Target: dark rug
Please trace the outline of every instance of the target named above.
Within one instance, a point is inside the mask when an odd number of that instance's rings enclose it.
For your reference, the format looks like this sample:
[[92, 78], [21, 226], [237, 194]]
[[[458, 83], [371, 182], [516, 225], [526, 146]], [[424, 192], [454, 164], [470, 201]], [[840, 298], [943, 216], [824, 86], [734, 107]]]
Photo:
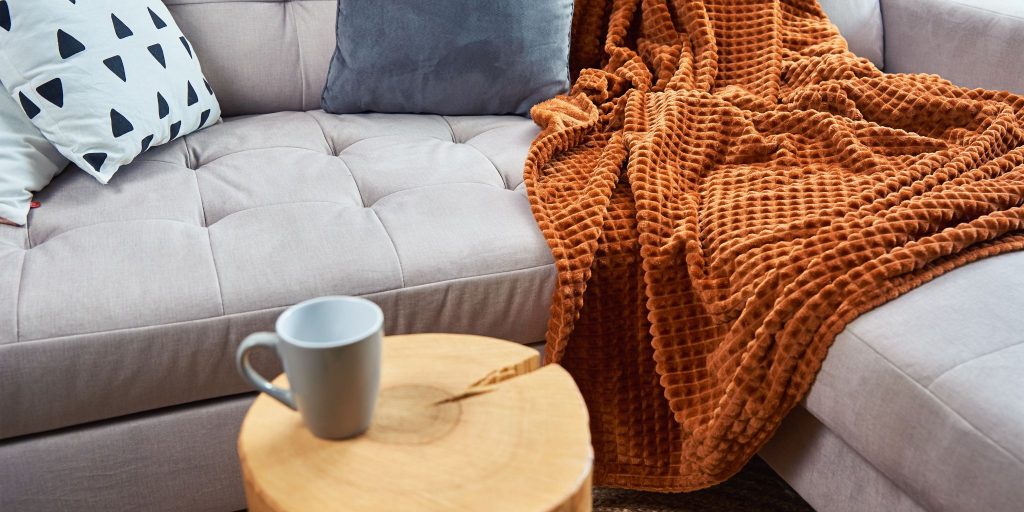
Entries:
[[750, 511], [769, 512], [814, 512], [812, 508], [759, 457], [754, 457], [742, 471], [728, 481], [710, 488], [690, 493], [668, 494], [609, 488], [595, 488], [593, 492], [594, 500], [594, 512], [730, 512]]

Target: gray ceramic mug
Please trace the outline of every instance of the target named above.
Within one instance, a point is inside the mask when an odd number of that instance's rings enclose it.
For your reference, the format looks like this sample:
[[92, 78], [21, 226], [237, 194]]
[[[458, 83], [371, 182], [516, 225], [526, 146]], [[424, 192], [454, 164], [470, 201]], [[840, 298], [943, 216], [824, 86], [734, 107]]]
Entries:
[[[304, 301], [289, 308], [279, 316], [275, 324], [276, 333], [262, 332], [251, 334], [240, 345], [236, 354], [236, 363], [240, 374], [260, 390], [300, 413], [308, 429], [317, 437], [329, 439], [343, 439], [361, 434], [369, 427], [379, 392], [383, 317], [381, 309], [372, 302], [358, 297], [330, 296]], [[252, 368], [249, 360], [250, 350], [257, 347], [274, 348], [284, 366], [290, 389], [274, 386]]]

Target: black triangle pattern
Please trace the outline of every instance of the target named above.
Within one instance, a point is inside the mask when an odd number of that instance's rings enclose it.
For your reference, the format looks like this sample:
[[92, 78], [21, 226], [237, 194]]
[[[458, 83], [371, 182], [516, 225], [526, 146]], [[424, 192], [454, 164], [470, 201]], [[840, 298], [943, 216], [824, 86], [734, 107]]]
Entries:
[[63, 108], [63, 85], [60, 78], [55, 78], [43, 84], [36, 88], [37, 93], [45, 99], [59, 108]]
[[133, 31], [122, 21], [115, 15], [111, 13], [111, 19], [116, 36], [120, 39], [124, 39], [133, 35]]
[[58, 50], [62, 59], [66, 59], [85, 50], [87, 48], [79, 40], [62, 30], [58, 29], [57, 34]]
[[154, 44], [147, 47], [152, 56], [166, 69], [167, 67], [162, 46], [159, 44]]
[[130, 121], [116, 110], [111, 108], [110, 112], [111, 130], [114, 137], [118, 138], [134, 130], [134, 127]]
[[190, 106], [198, 103], [198, 96], [190, 81], [188, 81], [187, 86], [187, 105]]
[[41, 109], [33, 102], [22, 92], [19, 92], [19, 99], [22, 107], [26, 114], [29, 119], [33, 119], [37, 115], [40, 113]]
[[194, 58], [190, 45], [187, 40], [183, 35], [179, 39], [182, 43], [190, 57], [190, 58]]
[[157, 29], [161, 29], [166, 27], [167, 25], [151, 8], [147, 8], [154, 24]]
[[98, 153], [89, 153], [84, 155], [83, 159], [91, 165], [95, 171], [99, 172], [103, 164], [107, 158], [107, 154], [100, 152]]
[[[63, 82], [61, 77], [53, 77], [35, 88], [36, 97], [29, 89], [18, 93], [18, 99], [29, 120], [36, 117], [43, 111], [37, 98], [41, 98], [61, 109], [64, 105], [64, 85], [73, 86], [73, 81]], [[69, 59], [87, 50], [87, 45], [69, 32], [75, 32], [74, 27], [68, 25], [52, 28], [56, 31], [57, 53], [62, 59]], [[109, 110], [111, 132], [115, 139], [137, 130], [132, 122], [114, 107]], [[121, 53], [102, 60], [105, 67], [123, 82], [127, 84], [126, 60]], [[136, 34], [117, 14], [110, 13], [111, 26], [117, 39], [126, 39]], [[97, 172], [101, 172], [110, 155], [105, 152], [93, 152], [82, 155], [82, 161]], [[0, 0], [0, 28], [10, 31], [12, 27], [10, 0]], [[169, 68], [163, 45], [157, 42], [146, 47], [149, 53], [165, 70]], [[161, 120], [170, 116], [170, 106], [167, 99], [157, 91], [158, 115]], [[197, 105], [201, 100], [191, 80], [187, 80], [186, 100], [188, 106]], [[168, 28], [168, 23], [151, 8], [146, 8], [157, 30]], [[183, 119], [170, 124], [169, 128], [170, 140], [176, 140], [181, 134], [182, 124], [191, 120]], [[197, 129], [203, 128], [211, 121], [212, 109], [207, 108], [200, 112]], [[195, 60], [196, 56], [189, 40], [178, 32], [180, 42], [191, 60]], [[151, 133], [140, 140], [140, 153], [150, 149], [155, 139], [155, 133]], [[211, 96], [215, 94], [209, 82], [200, 75], [203, 85]], [[68, 0], [72, 4], [77, 4], [77, 0]]]
[[124, 82], [126, 82], [126, 74], [122, 59], [118, 54], [103, 61], [107, 68], [117, 76]]
[[8, 4], [6, 0], [0, 0], [0, 27], [7, 31], [11, 31], [12, 23], [11, 16]]
[[165, 118], [169, 113], [169, 107], [165, 99], [159, 91], [157, 94], [158, 110], [158, 114], [160, 119]]

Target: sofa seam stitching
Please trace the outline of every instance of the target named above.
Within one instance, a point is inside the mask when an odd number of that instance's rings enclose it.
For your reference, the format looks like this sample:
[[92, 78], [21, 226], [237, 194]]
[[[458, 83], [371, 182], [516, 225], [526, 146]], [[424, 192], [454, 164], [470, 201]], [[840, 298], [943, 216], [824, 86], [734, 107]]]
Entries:
[[458, 138], [455, 133], [454, 129], [448, 118], [448, 116], [442, 115], [441, 118], [447, 126], [451, 139], [452, 143], [458, 144], [462, 143]]
[[489, 183], [462, 181], [459, 182], [427, 184], [414, 187], [393, 191], [379, 197], [371, 205], [371, 207], [394, 195], [409, 191], [419, 190], [438, 187], [446, 187], [458, 185], [470, 185], [488, 187], [489, 189], [504, 192], [515, 192], [515, 189], [501, 189]]
[[[170, 322], [159, 324], [128, 327], [89, 332], [62, 335], [45, 338], [36, 338], [25, 340], [21, 340], [11, 343], [0, 343], [0, 351], [19, 343], [31, 343], [66, 340], [86, 336], [92, 336], [118, 333], [136, 330], [167, 327], [195, 322], [213, 320], [269, 311], [290, 307], [292, 304], [267, 307], [246, 311], [228, 313], [218, 316], [210, 316]], [[515, 269], [468, 276], [459, 277], [405, 287], [388, 289], [356, 294], [359, 297], [370, 297], [381, 294], [403, 290], [413, 290], [424, 287], [453, 283], [466, 280], [484, 278], [499, 275], [531, 271], [548, 267], [553, 267], [555, 263], [545, 263], [545, 264]]]
[[511, 190], [508, 183], [498, 167], [490, 157], [477, 147], [467, 141], [464, 145], [470, 147], [487, 160], [494, 170], [498, 175], [504, 189], [507, 190]]
[[[468, 143], [474, 139], [478, 138], [493, 131], [514, 127], [518, 122], [514, 122], [510, 124], [504, 124], [496, 126], [493, 126], [477, 133], [465, 140], [464, 143]], [[516, 114], [505, 114], [507, 115], [493, 116], [496, 117], [500, 117], [504, 118], [511, 117], [515, 117], [524, 120], [531, 121], [532, 126], [537, 126], [535, 122], [533, 122], [531, 118]]]
[[256, 398], [261, 393], [257, 390], [253, 389], [219, 395], [182, 402], [159, 405], [154, 408], [137, 410], [109, 417], [93, 419], [78, 423], [56, 427], [50, 429], [26, 432], [9, 437], [0, 438], [0, 446], [8, 441], [15, 442], [30, 442], [35, 438], [41, 438], [45, 436], [55, 436], [72, 434], [86, 429], [97, 428], [115, 427], [122, 422], [145, 421], [149, 419], [153, 419], [162, 414], [168, 414], [173, 410], [179, 414], [186, 414], [205, 407], [216, 407], [224, 403]]
[[859, 341], [884, 361], [890, 365], [893, 369], [913, 383], [913, 385], [923, 391], [939, 404], [958, 418], [978, 434], [1005, 454], [1020, 464], [1024, 465], [1024, 459], [1020, 458], [992, 438], [988, 433], [984, 432], [938, 396], [930, 389], [924, 386], [881, 352], [853, 331], [847, 328], [847, 332], [855, 339]]
[[340, 154], [335, 157], [345, 168], [352, 180], [353, 186], [355, 187], [360, 203], [360, 207], [365, 209], [368, 208], [367, 203], [359, 183], [351, 167], [344, 158]]
[[224, 296], [221, 281], [219, 274], [219, 269], [216, 256], [212, 244], [212, 235], [209, 228], [206, 229], [208, 241], [208, 246], [210, 250], [211, 260], [213, 264], [214, 275], [217, 287], [220, 306], [221, 316], [225, 315]]
[[958, 368], [1002, 351], [1018, 347], [1024, 344], [1024, 340], [1020, 340], [1006, 346], [994, 349], [985, 353], [976, 355], [970, 359], [961, 362], [943, 371], [930, 380], [926, 388], [931, 389], [932, 384], [933, 385], [944, 376]]
[[188, 141], [189, 135], [182, 136], [182, 141], [185, 147], [185, 160], [186, 168], [190, 169], [194, 175], [196, 170], [193, 166], [194, 163], [192, 159], [191, 150]]
[[[182, 165], [180, 162], [175, 162], [163, 160], [147, 158], [138, 158], [132, 162], [135, 164], [139, 164], [146, 163], [159, 164], [172, 165], [181, 169]], [[187, 168], [187, 160], [186, 163], [186, 169], [191, 170]]]
[[224, 298], [223, 293], [216, 256], [212, 246], [212, 235], [209, 228], [208, 219], [205, 208], [205, 203], [198, 178], [198, 173], [193, 170], [193, 174], [195, 178], [196, 189], [199, 196], [201, 211], [203, 218], [203, 225], [201, 226], [207, 234], [208, 245], [210, 252], [219, 299], [221, 315], [225, 314]]
[[1009, 13], [1002, 12], [984, 7], [964, 3], [958, 0], [950, 0], [955, 4], [963, 8], [971, 10], [980, 11], [998, 18], [1008, 18], [1020, 21], [1024, 21], [1024, 17]]
[[[335, 156], [339, 157], [344, 153], [350, 150], [354, 146], [372, 140], [384, 138], [429, 139], [441, 142], [454, 143], [448, 140], [431, 135], [425, 135], [415, 134], [417, 135], [388, 133], [389, 134], [375, 135], [368, 136], [354, 141], [348, 144], [343, 148], [339, 150], [335, 149]], [[357, 114], [347, 114], [350, 115], [359, 115]]]
[[[358, 143], [378, 138], [391, 137], [395, 136], [391, 134], [389, 135], [379, 135], [371, 136], [358, 140], [338, 151], [336, 147], [328, 140], [328, 145], [334, 155], [326, 155], [319, 151], [305, 147], [277, 145], [264, 147], [247, 148], [223, 154], [203, 164], [203, 166], [210, 165], [218, 160], [231, 156], [248, 152], [281, 149], [294, 149], [306, 151], [326, 156], [337, 156], [346, 151], [352, 146]], [[144, 159], [139, 162], [149, 162], [180, 166], [180, 163], [154, 159]], [[442, 140], [432, 136], [423, 136], [421, 137], [437, 140]], [[303, 113], [315, 118], [308, 110], [301, 113]], [[323, 133], [323, 125], [316, 121]], [[327, 139], [325, 131], [324, 138]]]
[[[24, 249], [28, 250], [32, 249], [35, 245], [33, 241], [31, 225], [28, 221], [28, 219], [26, 216], [25, 232], [25, 236], [26, 234], [25, 240], [27, 247], [24, 247]], [[31, 207], [30, 210], [31, 213]]]
[[126, 224], [140, 222], [169, 222], [204, 229], [206, 229], [202, 226], [198, 226], [194, 223], [176, 219], [162, 218], [144, 218], [138, 219], [112, 220], [77, 226], [57, 234], [49, 238], [32, 249], [36, 249], [61, 237], [67, 234], [75, 232], [79, 230], [97, 226], [101, 226], [111, 224]]
[[405, 284], [404, 267], [393, 238], [388, 229], [379, 215], [373, 208], [366, 208], [371, 211], [383, 229], [398, 263], [401, 289], [405, 289]]
[[22, 293], [24, 286], [24, 272], [27, 259], [28, 251], [22, 251], [22, 257], [21, 264], [19, 271], [18, 289], [16, 294], [15, 313], [15, 341], [16, 343], [21, 341], [21, 315]]
[[[203, 164], [204, 166], [209, 165], [223, 158], [249, 152], [282, 149], [297, 149], [323, 155], [323, 153], [313, 149], [296, 146], [272, 146], [268, 147], [247, 148], [221, 155]], [[163, 163], [171, 163], [169, 162], [157, 161]]]
[[[371, 205], [367, 206], [364, 200], [360, 188], [352, 174], [354, 184], [363, 204], [355, 204], [324, 200], [293, 201], [265, 204], [241, 209], [225, 215], [212, 224], [205, 226], [197, 226], [193, 223], [177, 219], [165, 218], [146, 218], [103, 221], [74, 227], [65, 231], [60, 232], [37, 245], [25, 250], [33, 250], [68, 234], [86, 228], [111, 224], [124, 224], [140, 222], [167, 222], [207, 229], [232, 216], [249, 211], [289, 205], [320, 204], [330, 204], [342, 207], [371, 209], [375, 205], [391, 196], [405, 192], [420, 190], [430, 188], [460, 185], [468, 185], [486, 187], [495, 191], [516, 193], [516, 189], [500, 189], [489, 183], [473, 182], [462, 182], [429, 184], [390, 192], [378, 198]], [[342, 158], [342, 163], [348, 167], [347, 163]], [[204, 210], [204, 222], [206, 222]]]
[[327, 136], [326, 131], [323, 125], [317, 117], [313, 115], [310, 111], [303, 111], [303, 114], [311, 118], [320, 130], [323, 138], [331, 155], [336, 157], [340, 157], [339, 153], [336, 150], [335, 146]]
[[290, 19], [292, 27], [295, 32], [297, 42], [296, 47], [298, 61], [300, 84], [300, 110], [305, 111], [306, 86], [307, 86], [303, 61], [302, 38], [300, 36], [297, 22], [290, 6], [292, 2], [287, 1], [282, 3], [284, 10], [285, 17]]

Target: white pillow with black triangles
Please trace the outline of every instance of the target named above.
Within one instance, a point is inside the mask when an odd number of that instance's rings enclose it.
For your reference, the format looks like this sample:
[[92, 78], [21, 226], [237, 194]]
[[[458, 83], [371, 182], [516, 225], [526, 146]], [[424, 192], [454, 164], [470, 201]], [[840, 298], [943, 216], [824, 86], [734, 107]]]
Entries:
[[128, 164], [141, 152], [217, 122], [220, 117], [220, 107], [201, 70], [197, 55], [160, 0], [0, 0], [0, 80], [40, 131], [64, 156], [105, 184], [121, 166]]

